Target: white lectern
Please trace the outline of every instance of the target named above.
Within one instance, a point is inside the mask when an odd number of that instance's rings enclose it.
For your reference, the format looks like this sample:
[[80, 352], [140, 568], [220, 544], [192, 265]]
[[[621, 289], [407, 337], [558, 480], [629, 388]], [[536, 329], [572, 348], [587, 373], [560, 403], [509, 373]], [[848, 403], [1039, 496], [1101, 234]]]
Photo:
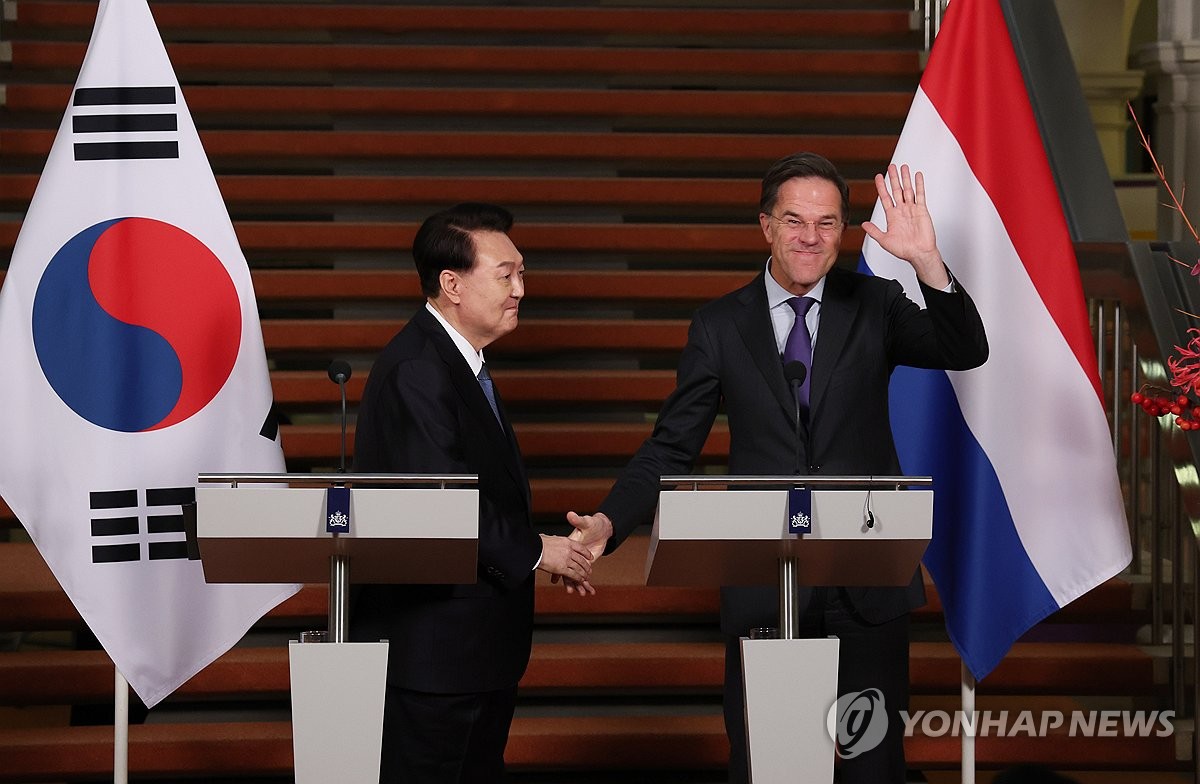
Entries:
[[[357, 583], [473, 583], [477, 577], [478, 497], [475, 475], [334, 474], [200, 474], [197, 495], [196, 539], [207, 583], [329, 582], [329, 645], [294, 642], [289, 645], [295, 778], [296, 784], [378, 784], [388, 643], [348, 643], [350, 571]], [[326, 522], [326, 489], [332, 486], [351, 486], [348, 533], [328, 533]]]
[[[664, 477], [647, 560], [647, 585], [681, 586], [779, 585], [779, 639], [744, 639], [742, 645], [750, 779], [757, 784], [832, 781], [835, 750], [832, 731], [837, 721], [830, 711], [837, 698], [838, 639], [797, 639], [801, 609], [797, 597], [800, 586], [896, 586], [909, 584], [931, 536], [933, 495], [931, 477], [707, 476]], [[788, 490], [801, 487], [811, 490], [811, 532], [801, 535], [789, 533]]]

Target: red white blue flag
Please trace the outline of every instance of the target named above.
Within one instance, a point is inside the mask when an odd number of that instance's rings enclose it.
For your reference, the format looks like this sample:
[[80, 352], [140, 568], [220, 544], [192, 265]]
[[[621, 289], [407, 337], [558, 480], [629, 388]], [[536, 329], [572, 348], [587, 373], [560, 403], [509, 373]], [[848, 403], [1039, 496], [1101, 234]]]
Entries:
[[[1050, 614], [1121, 571], [1131, 561], [1130, 543], [1077, 261], [1048, 160], [998, 0], [955, 0], [949, 7], [892, 160], [924, 172], [928, 202], [942, 253], [954, 274], [975, 300], [986, 326], [991, 356], [982, 368], [962, 373], [899, 368], [892, 377], [891, 400], [893, 428], [905, 473], [935, 477], [934, 536], [924, 561], [938, 587], [951, 639], [977, 680], [989, 674], [1020, 636]], [[902, 280], [911, 299], [923, 303], [911, 267], [867, 241], [863, 261], [874, 274]], [[878, 206], [872, 221], [884, 220]]]
[[0, 365], [7, 372], [0, 415], [0, 493], [19, 518], [70, 599], [137, 694], [151, 707], [236, 643], [259, 617], [298, 589], [293, 585], [206, 585], [199, 561], [188, 561], [180, 507], [193, 500], [198, 472], [281, 472], [285, 461], [270, 415], [272, 399], [250, 273], [146, 0], [103, 0], [77, 83], [14, 249], [0, 297]]

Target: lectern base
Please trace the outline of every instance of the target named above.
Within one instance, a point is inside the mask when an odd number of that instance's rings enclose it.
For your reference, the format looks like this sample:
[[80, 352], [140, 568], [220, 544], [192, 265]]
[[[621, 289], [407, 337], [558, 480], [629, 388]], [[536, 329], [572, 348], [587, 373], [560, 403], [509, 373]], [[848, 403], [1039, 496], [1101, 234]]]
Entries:
[[295, 784], [378, 784], [382, 734], [388, 643], [305, 643], [291, 642], [289, 650], [291, 682]]
[[839, 642], [837, 638], [813, 639], [752, 639], [741, 640], [750, 778], [752, 784], [777, 784], [797, 782], [824, 784], [833, 781], [835, 746], [826, 727], [827, 712], [836, 700]]

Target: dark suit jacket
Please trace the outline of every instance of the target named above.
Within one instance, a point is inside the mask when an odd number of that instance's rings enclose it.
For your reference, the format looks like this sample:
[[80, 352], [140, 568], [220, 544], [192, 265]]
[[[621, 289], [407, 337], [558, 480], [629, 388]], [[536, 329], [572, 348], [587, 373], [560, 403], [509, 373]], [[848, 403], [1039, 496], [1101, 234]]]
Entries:
[[[985, 362], [988, 351], [982, 322], [969, 296], [958, 286], [953, 294], [922, 287], [928, 308], [923, 310], [906, 297], [898, 282], [835, 268], [826, 277], [811, 373], [809, 432], [801, 450], [801, 473], [833, 475], [898, 475], [900, 468], [889, 422], [888, 380], [895, 365], [967, 370]], [[644, 443], [600, 507], [612, 520], [616, 531], [608, 547], [615, 547], [636, 525], [652, 521], [661, 475], [688, 474], [706, 439], [722, 400], [730, 423], [729, 472], [738, 475], [777, 475], [793, 473], [796, 449], [794, 399], [783, 374], [770, 319], [763, 273], [750, 284], [702, 307], [695, 314], [679, 364], [676, 388], [664, 403], [651, 437]], [[776, 626], [777, 598], [774, 588], [741, 588], [722, 591], [722, 627], [728, 633], [743, 634], [753, 626]], [[847, 588], [855, 610], [870, 623], [886, 622], [925, 602], [918, 573], [907, 588]]]
[[499, 425], [476, 378], [442, 325], [422, 307], [377, 358], [367, 382], [357, 420], [354, 468], [357, 472], [476, 473], [479, 477], [479, 582], [462, 585], [374, 585], [358, 587], [351, 615], [351, 639], [362, 641], [390, 639], [388, 681], [395, 686], [435, 693], [481, 692], [514, 686], [524, 673], [530, 653], [534, 591], [533, 567], [541, 553], [541, 540], [531, 526], [529, 486], [511, 427]]

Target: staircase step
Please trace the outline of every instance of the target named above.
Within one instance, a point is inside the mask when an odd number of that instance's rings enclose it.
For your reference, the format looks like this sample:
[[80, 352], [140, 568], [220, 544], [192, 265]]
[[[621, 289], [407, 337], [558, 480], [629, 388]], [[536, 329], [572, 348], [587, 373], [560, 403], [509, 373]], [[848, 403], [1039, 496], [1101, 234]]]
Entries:
[[[766, 247], [758, 224], [681, 224], [527, 223], [515, 225], [511, 233], [513, 241], [525, 252], [585, 253], [708, 254], [732, 253], [749, 255], [756, 260], [763, 255]], [[239, 221], [234, 223], [243, 251], [397, 251], [410, 246], [419, 224], [388, 222]], [[4, 220], [0, 225], [0, 250], [12, 252], [21, 224]], [[858, 254], [865, 234], [861, 229], [852, 226], [846, 230], [842, 255]]]
[[[576, 644], [537, 643], [521, 688], [535, 692], [602, 691], [606, 693], [640, 691], [668, 692], [678, 690], [718, 692], [722, 681], [724, 647], [718, 643], [580, 643]], [[0, 654], [0, 704], [20, 706], [95, 703], [112, 699], [113, 665], [105, 651], [30, 650]], [[170, 702], [236, 699], [242, 704], [254, 700], [287, 700], [290, 687], [287, 647], [281, 645], [272, 647], [241, 647], [232, 649], [183, 685], [169, 698]]]
[[[430, 205], [463, 201], [491, 201], [509, 206], [520, 205], [654, 209], [663, 211], [682, 208], [723, 208], [744, 210], [758, 200], [760, 184], [757, 180], [720, 178], [614, 177], [430, 177], [322, 175], [218, 175], [217, 180], [224, 199], [232, 211], [252, 205], [283, 204], [291, 210], [304, 204], [318, 211], [349, 204], [376, 204], [390, 208], [398, 204]], [[31, 200], [40, 175], [28, 174], [0, 174], [0, 203], [25, 206]], [[873, 182], [867, 180], [849, 181], [852, 208], [866, 210], [874, 205], [877, 195]], [[5, 153], [0, 138], [0, 154]]]
[[[690, 8], [683, 14], [672, 8], [571, 7], [567, 6], [418, 5], [277, 3], [222, 3], [219, 12], [208, 2], [171, 2], [153, 7], [156, 23], [166, 38], [175, 30], [196, 31], [254, 30], [271, 32], [310, 31], [321, 33], [356, 31], [390, 34], [485, 31], [489, 33], [560, 33], [641, 36], [659, 36], [664, 30], [675, 36], [751, 37], [760, 41], [764, 36], [791, 39], [801, 37], [840, 38], [850, 36], [912, 38], [908, 9], [818, 9]], [[95, 4], [52, 0], [11, 0], [4, 5], [15, 9], [8, 20], [24, 29], [75, 27], [81, 35], [88, 33], [95, 19]]]
[[[569, 596], [561, 586], [550, 585], [548, 577], [538, 572], [536, 611], [540, 620], [547, 623], [618, 619], [633, 622], [669, 617], [715, 622], [718, 606], [716, 589], [646, 587], [644, 578], [649, 536], [636, 534], [597, 565], [593, 580], [598, 594], [588, 597]], [[77, 628], [81, 620], [35, 547], [30, 543], [0, 542], [0, 631]], [[1094, 618], [1103, 606], [1110, 614], [1129, 613], [1131, 589], [1129, 582], [1114, 577], [1052, 616], [1050, 622], [1058, 623]], [[308, 627], [323, 626], [328, 606], [328, 591], [325, 585], [309, 585], [266, 615], [266, 625]], [[546, 514], [564, 514], [568, 508], [585, 513], [595, 506], [578, 507], [578, 501], [598, 499], [611, 483], [607, 480], [534, 480], [533, 495], [552, 499]], [[941, 606], [935, 587], [926, 575], [927, 605], [912, 612], [914, 623], [940, 620]]]
[[[293, 763], [290, 722], [237, 722], [146, 725], [131, 725], [129, 735], [129, 770], [132, 778], [195, 776], [199, 772], [209, 780], [224, 776], [282, 776], [291, 774]], [[0, 781], [35, 782], [93, 779], [113, 775], [113, 727], [86, 726], [82, 727], [7, 728], [0, 736], [0, 757], [6, 761], [0, 768]]]
[[[722, 82], [738, 76], [768, 79], [825, 79], [853, 76], [902, 78], [915, 84], [919, 76], [919, 58], [914, 50], [810, 50], [799, 54], [795, 49], [665, 48], [607, 46], [466, 46], [312, 43], [203, 43], [167, 43], [167, 52], [182, 84], [203, 74], [232, 72], [253, 74], [255, 82], [273, 82], [267, 74], [284, 72], [427, 73], [438, 75], [482, 72], [490, 78], [498, 73], [619, 76], [668, 76], [679, 84], [693, 81], [695, 76], [721, 77]], [[40, 70], [79, 70], [87, 47], [79, 42], [16, 40], [11, 43], [10, 66], [28, 72]]]
[[[715, 623], [717, 612], [717, 590], [710, 589], [646, 587], [642, 577], [648, 543], [646, 536], [635, 536], [602, 563], [603, 569], [596, 573], [597, 596], [583, 598], [568, 595], [562, 587], [552, 585], [538, 573], [537, 610], [540, 617], [552, 622], [621, 618], [627, 621], [690, 618]], [[32, 543], [0, 543], [0, 631], [20, 631], [74, 629], [82, 625], [79, 615]], [[325, 585], [309, 585], [268, 613], [263, 622], [265, 627], [324, 628], [328, 610], [328, 591]], [[533, 483], [536, 498], [540, 482], [556, 482], [561, 486], [577, 484], [581, 480], [538, 480]], [[557, 504], [549, 511], [561, 517], [569, 507], [565, 504]]]
[[[394, 130], [378, 131], [321, 130], [278, 128], [267, 130], [201, 130], [200, 138], [213, 166], [254, 161], [260, 166], [293, 159], [306, 168], [326, 166], [333, 160], [394, 159], [428, 164], [432, 160], [516, 162], [526, 166], [540, 161], [599, 161], [626, 164], [652, 164], [657, 170], [673, 164], [690, 176], [715, 164], [739, 166], [743, 173], [759, 172], [773, 161], [798, 149], [810, 149], [849, 166], [864, 163], [876, 168], [884, 165], [894, 151], [895, 136], [864, 132], [851, 135], [806, 132], [801, 128], [790, 134], [764, 133], [745, 135], [714, 132], [631, 131], [592, 132], [563, 130], [495, 131], [447, 129], [443, 131]], [[0, 129], [0, 157], [45, 160], [54, 139], [54, 130]], [[42, 110], [57, 115], [67, 103], [48, 102]], [[10, 99], [15, 85], [6, 88]], [[203, 117], [197, 123], [204, 129]]]
[[[519, 715], [514, 721], [505, 757], [513, 770], [709, 770], [723, 768], [729, 754], [721, 715], [652, 715], [529, 717]], [[291, 733], [288, 722], [207, 723], [138, 725], [130, 727], [129, 764], [133, 777], [192, 776], [200, 769], [209, 780], [222, 776], [289, 776], [292, 768]], [[1164, 770], [1180, 769], [1172, 737], [1071, 737], [1056, 731], [1047, 737], [977, 737], [976, 757], [979, 768], [994, 769], [1018, 763], [1046, 764], [1061, 768], [1077, 767]], [[112, 773], [112, 727], [52, 727], [8, 730], [0, 739], [0, 781], [55, 781], [97, 778]], [[960, 739], [952, 736], [928, 737], [918, 734], [906, 740], [906, 753], [910, 766], [922, 768], [954, 768], [961, 763]]]
[[[536, 642], [521, 687], [523, 694], [599, 693], [611, 697], [621, 694], [719, 693], [724, 679], [724, 644], [720, 642], [602, 642], [568, 643]], [[1033, 710], [1032, 695], [1146, 696], [1162, 691], [1166, 683], [1166, 661], [1132, 645], [1019, 643], [976, 691], [980, 700], [1011, 694], [1022, 709]], [[0, 704], [20, 706], [96, 703], [112, 699], [113, 665], [106, 652], [98, 650], [26, 650], [0, 653]], [[288, 649], [283, 644], [270, 647], [240, 647], [230, 650], [178, 689], [168, 701], [257, 700], [286, 700], [289, 690]], [[910, 650], [911, 688], [914, 695], [942, 695], [956, 701], [960, 684], [960, 660], [950, 643], [915, 642]]]
[[[185, 99], [194, 117], [237, 114], [249, 122], [276, 121], [281, 113], [294, 122], [304, 117], [322, 116], [344, 118], [367, 115], [392, 118], [423, 116], [497, 117], [720, 118], [789, 120], [810, 123], [817, 120], [904, 120], [912, 100], [910, 91], [837, 91], [819, 92], [758, 90], [503, 88], [408, 88], [402, 87], [183, 85]], [[14, 83], [7, 85], [3, 106], [11, 112], [45, 113], [58, 117], [72, 96], [70, 85]]]
[[[561, 461], [577, 458], [584, 460], [594, 458], [624, 459], [633, 454], [652, 431], [650, 423], [515, 423], [514, 428], [524, 457], [530, 462], [545, 458]], [[340, 449], [340, 425], [281, 425], [281, 432], [285, 455], [289, 461], [336, 458]], [[700, 454], [699, 463], [705, 463], [728, 458], [729, 435], [727, 426], [718, 423], [713, 429]], [[350, 427], [347, 436], [347, 452], [353, 448], [354, 432]]]
[[[992, 673], [977, 685], [977, 695], [1019, 695], [1022, 700], [1036, 694], [1145, 696], [1162, 692], [1167, 683], [1168, 659], [1133, 645], [1098, 643], [1017, 643]], [[913, 694], [956, 693], [961, 681], [961, 660], [950, 643], [915, 642], [910, 645], [910, 681]]]
[[[689, 271], [686, 276], [672, 270], [619, 270], [540, 269], [527, 271], [527, 288], [524, 302], [605, 301], [632, 303], [684, 303], [695, 306], [747, 284], [759, 271]], [[415, 307], [424, 302], [414, 270], [361, 270], [327, 269], [276, 270], [260, 269], [252, 272], [257, 301], [263, 305], [320, 302], [325, 304], [381, 300]]]
[[[662, 270], [558, 270], [550, 269], [528, 274], [526, 302], [596, 301], [639, 304], [652, 303], [680, 303], [696, 306], [748, 283], [758, 272], [693, 271], [682, 277], [678, 272]], [[335, 304], [384, 302], [415, 308], [424, 302], [414, 270], [298, 269], [259, 269], [252, 272], [256, 298], [261, 306], [318, 304], [327, 309]], [[0, 285], [7, 274], [0, 270]]]
[[[688, 321], [664, 319], [636, 321], [608, 319], [543, 319], [521, 318], [521, 327], [489, 347], [489, 355], [494, 357], [588, 351], [600, 352], [639, 351], [679, 352], [685, 343]], [[365, 319], [265, 319], [260, 323], [268, 352], [321, 352], [326, 353], [363, 352], [378, 353], [405, 323], [401, 320]]]
[[[617, 404], [657, 406], [675, 386], [674, 371], [640, 370], [631, 371], [585, 370], [505, 370], [491, 373], [502, 392], [506, 406], [511, 413], [531, 406], [539, 410], [577, 405]], [[272, 371], [271, 376], [274, 402], [291, 406], [328, 405], [340, 401], [339, 391], [324, 371]], [[346, 395], [351, 404], [358, 404], [366, 380], [364, 374], [357, 374], [346, 383]]]

